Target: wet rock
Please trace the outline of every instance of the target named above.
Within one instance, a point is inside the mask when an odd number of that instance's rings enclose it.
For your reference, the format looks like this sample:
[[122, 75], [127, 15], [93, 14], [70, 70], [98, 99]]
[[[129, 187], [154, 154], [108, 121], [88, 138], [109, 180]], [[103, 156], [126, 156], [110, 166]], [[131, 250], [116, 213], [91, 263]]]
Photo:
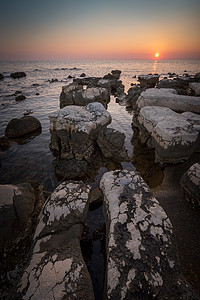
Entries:
[[200, 82], [200, 72], [196, 73], [194, 77], [195, 81]]
[[23, 95], [20, 95], [16, 97], [15, 100], [15, 101], [19, 102], [17, 101], [22, 101], [26, 99], [27, 98]]
[[49, 80], [49, 84], [50, 83], [58, 82], [58, 79], [57, 78]]
[[152, 106], [167, 107], [178, 112], [183, 112], [188, 111], [196, 113], [200, 113], [200, 99], [199, 97], [180, 95], [177, 94], [176, 90], [172, 89], [167, 89], [163, 88], [161, 89], [154, 88], [150, 89], [145, 90], [147, 91], [142, 92], [136, 103], [139, 108], [141, 108], [145, 106]]
[[97, 102], [88, 104], [87, 106], [69, 106], [58, 111], [50, 115], [50, 127], [51, 139], [50, 148], [54, 154], [56, 156], [60, 159], [68, 159], [66, 160], [74, 159], [79, 160], [90, 161], [91, 156], [94, 151], [94, 141], [103, 127], [108, 125], [111, 121], [111, 117], [102, 104]]
[[150, 190], [143, 180], [136, 172], [123, 170], [110, 172], [104, 174], [101, 180], [100, 186], [104, 195], [104, 205], [106, 222], [107, 238], [107, 261], [104, 294], [106, 299], [190, 299], [198, 299], [189, 285], [185, 281], [181, 275], [174, 240], [172, 225], [166, 214], [152, 194]]
[[9, 139], [7, 138], [9, 137], [3, 136], [1, 137], [0, 138], [0, 150], [4, 151], [10, 148], [11, 144]]
[[181, 186], [186, 193], [188, 199], [199, 206], [200, 206], [200, 163], [195, 163], [186, 171], [182, 177], [180, 182]]
[[79, 76], [82, 77], [86, 77], [86, 75], [87, 74], [83, 73]]
[[129, 161], [129, 158], [127, 152], [124, 145], [125, 141], [125, 134], [111, 128], [104, 128], [99, 134], [97, 139], [98, 147], [99, 145], [101, 151], [105, 158], [109, 158], [116, 162], [127, 161]]
[[53, 161], [53, 165], [55, 172], [56, 175], [59, 180], [67, 180], [72, 179], [77, 180], [84, 177], [87, 171], [87, 169], [88, 165], [86, 161], [82, 160], [70, 159], [66, 160], [56, 159], [57, 160]]
[[105, 88], [98, 87], [94, 87], [88, 88], [84, 90], [82, 85], [76, 84], [78, 83], [74, 82], [73, 83], [68, 85], [68, 86], [63, 87], [62, 90], [60, 97], [60, 108], [62, 108], [68, 105], [75, 105], [84, 106], [90, 103], [95, 102], [99, 102], [103, 104], [106, 108], [108, 102], [110, 101], [110, 95], [109, 91]]
[[159, 75], [154, 75], [151, 74], [147, 75], [140, 75], [138, 76], [138, 80], [140, 83], [140, 87], [143, 88], [154, 88], [158, 82], [159, 80]]
[[10, 77], [11, 77], [15, 79], [19, 78], [26, 77], [26, 73], [24, 72], [13, 72], [15, 73], [11, 73]]
[[196, 96], [200, 96], [200, 81], [199, 83], [197, 82], [192, 82], [194, 83], [190, 83], [189, 86], [194, 92], [194, 93]]
[[121, 74], [121, 70], [112, 70], [111, 73], [114, 77], [114, 78], [118, 80], [119, 79]]
[[91, 190], [90, 194], [89, 195], [89, 199], [90, 203], [89, 210], [91, 210], [91, 211], [96, 209], [100, 206], [101, 206], [103, 202], [103, 198], [101, 190], [98, 188]]
[[74, 76], [70, 75], [69, 74], [67, 78], [70, 79], [74, 78]]
[[4, 75], [0, 73], [0, 80], [4, 79]]
[[136, 102], [141, 94], [145, 89], [146, 88], [141, 88], [140, 86], [136, 85], [132, 86], [128, 91], [128, 93], [126, 97], [127, 102], [131, 104], [132, 108], [135, 109], [136, 107]]
[[153, 106], [146, 106], [140, 110], [136, 122], [134, 121], [135, 126], [139, 127], [140, 131], [140, 138], [143, 143], [147, 142], [149, 146], [155, 148], [156, 161], [163, 163], [177, 163], [182, 161], [188, 159], [191, 154], [197, 149], [200, 129], [199, 127], [200, 123], [200, 119], [198, 115], [194, 116], [196, 114], [192, 114], [195, 119], [194, 122], [190, 121], [189, 116], [177, 113], [168, 108]]
[[80, 182], [75, 182], [69, 181], [59, 185], [45, 204], [41, 213], [38, 225], [35, 234], [33, 244], [33, 248], [30, 260], [20, 282], [17, 293], [18, 298], [23, 299], [56, 299], [94, 299], [92, 284], [87, 268], [83, 259], [80, 247], [80, 240], [87, 214], [89, 204], [88, 195], [91, 187]]
[[21, 137], [25, 135], [30, 134], [36, 131], [41, 130], [41, 125], [40, 121], [36, 118], [32, 116], [25, 116], [19, 119], [15, 118], [10, 121], [7, 126], [5, 131], [5, 135], [9, 138], [16, 138]]

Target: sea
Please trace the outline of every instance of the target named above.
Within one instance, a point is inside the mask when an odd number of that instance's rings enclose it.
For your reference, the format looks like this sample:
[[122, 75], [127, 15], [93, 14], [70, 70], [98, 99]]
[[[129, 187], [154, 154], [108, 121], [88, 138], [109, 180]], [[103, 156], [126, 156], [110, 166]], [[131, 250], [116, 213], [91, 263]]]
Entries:
[[[55, 158], [49, 148], [50, 139], [49, 122], [49, 115], [53, 112], [59, 109], [59, 99], [62, 87], [71, 83], [73, 79], [68, 78], [69, 74], [77, 78], [84, 72], [87, 76], [103, 76], [116, 69], [122, 71], [120, 78], [125, 86], [125, 93], [131, 87], [131, 83], [138, 83], [137, 79], [138, 75], [145, 74], [159, 74], [161, 79], [169, 76], [169, 73], [174, 73], [178, 75], [188, 74], [193, 75], [200, 71], [200, 61], [192, 60], [171, 60], [167, 61], [155, 60], [74, 60], [66, 61], [0, 61], [0, 73], [4, 74], [4, 79], [0, 81], [0, 136], [4, 135], [6, 126], [11, 119], [22, 117], [27, 111], [40, 120], [42, 127], [42, 131], [40, 135], [18, 140], [12, 142], [11, 146], [8, 150], [0, 152], [0, 184], [16, 184], [33, 180], [37, 180], [44, 186], [44, 190], [48, 192], [52, 191], [58, 186], [59, 182], [55, 175], [52, 163]], [[133, 112], [117, 103], [115, 98], [112, 97], [107, 109], [112, 115], [112, 122], [109, 126], [124, 133], [126, 137], [125, 145], [130, 157], [134, 156], [132, 143], [133, 131], [131, 125]], [[90, 260], [88, 266], [92, 279], [95, 290], [96, 299], [101, 299], [103, 290], [104, 272], [104, 259], [101, 242], [97, 240], [93, 244], [93, 248]], [[92, 240], [92, 234], [104, 221], [103, 211], [101, 206], [94, 212], [89, 212], [88, 218], [89, 232], [88, 238]], [[22, 71], [26, 73], [26, 77], [18, 79], [11, 79], [10, 74], [18, 71]], [[20, 92], [27, 98], [19, 102], [15, 101], [16, 96]], [[96, 175], [98, 181], [102, 173], [106, 171], [105, 168]], [[123, 164], [122, 168], [134, 168], [134, 166]]]

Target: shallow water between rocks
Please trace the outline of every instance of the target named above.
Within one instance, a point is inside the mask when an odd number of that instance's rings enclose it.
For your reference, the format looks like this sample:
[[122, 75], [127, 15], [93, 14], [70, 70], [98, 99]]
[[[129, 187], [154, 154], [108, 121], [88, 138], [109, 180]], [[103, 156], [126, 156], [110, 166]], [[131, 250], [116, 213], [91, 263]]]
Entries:
[[[168, 71], [181, 75], [186, 69], [188, 74], [194, 74], [198, 72], [200, 67], [200, 61], [130, 61], [65, 61], [5, 62], [0, 62], [0, 72], [6, 77], [0, 81], [0, 136], [4, 135], [4, 133], [7, 123], [13, 118], [21, 118], [26, 111], [31, 111], [33, 116], [37, 117], [40, 121], [42, 125], [42, 133], [37, 136], [33, 136], [26, 139], [20, 139], [13, 141], [11, 147], [7, 150], [0, 153], [0, 184], [14, 184], [36, 180], [42, 183], [45, 191], [49, 192], [53, 191], [59, 182], [55, 175], [52, 164], [54, 157], [49, 148], [50, 137], [48, 116], [52, 112], [59, 109], [59, 97], [62, 86], [69, 84], [73, 80], [66, 78], [70, 75], [78, 78], [83, 71], [88, 76], [102, 76], [114, 69], [118, 69], [122, 71], [121, 79], [125, 87], [125, 92], [129, 89], [131, 83], [137, 83], [137, 78], [132, 78], [141, 74], [156, 73], [161, 74], [161, 78], [168, 75]], [[164, 174], [162, 169], [153, 162], [154, 158], [153, 153], [143, 146], [134, 135], [131, 125], [133, 113], [124, 106], [117, 104], [113, 95], [107, 109], [111, 114], [112, 118], [112, 122], [109, 126], [122, 132], [126, 135], [125, 145], [129, 155], [132, 159], [132, 163], [121, 163], [121, 168], [132, 170], [137, 169], [148, 183], [150, 187], [156, 189], [158, 197], [159, 186], [162, 182]], [[87, 223], [89, 227], [88, 240], [89, 256], [86, 260], [88, 268], [92, 278], [96, 299], [102, 299], [104, 277], [105, 257], [101, 239], [92, 240], [93, 232], [104, 223], [103, 206], [101, 206], [95, 210], [89, 211], [88, 216]], [[103, 173], [108, 170], [104, 167], [102, 167], [91, 182], [96, 188]], [[16, 71], [24, 71], [28, 75], [24, 78], [18, 79], [11, 79], [9, 74]], [[24, 101], [16, 102], [14, 92], [19, 91], [27, 97]], [[167, 212], [169, 217], [173, 214], [173, 210], [166, 206], [161, 196], [161, 203]], [[179, 223], [179, 219], [173, 218], [173, 222], [174, 228]], [[200, 281], [199, 275], [195, 272], [195, 282]], [[51, 83], [51, 80], [56, 78], [59, 80]], [[187, 262], [183, 267], [187, 269]], [[190, 260], [189, 263], [195, 263]]]

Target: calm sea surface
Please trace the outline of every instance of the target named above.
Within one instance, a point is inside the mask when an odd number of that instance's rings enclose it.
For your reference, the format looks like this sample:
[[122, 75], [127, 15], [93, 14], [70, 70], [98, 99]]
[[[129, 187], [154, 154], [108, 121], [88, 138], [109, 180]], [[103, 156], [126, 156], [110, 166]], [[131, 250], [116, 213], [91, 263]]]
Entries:
[[[160, 74], [162, 78], [168, 75], [168, 72], [175, 73], [181, 76], [185, 71], [191, 76], [200, 71], [200, 61], [146, 61], [136, 60], [114, 61], [44, 61], [22, 62], [0, 62], [0, 72], [6, 77], [0, 81], [0, 136], [4, 135], [5, 129], [8, 122], [13, 118], [20, 118], [27, 110], [31, 110], [34, 116], [38, 118], [42, 125], [42, 133], [36, 137], [27, 139], [19, 142], [13, 142], [10, 148], [6, 151], [0, 153], [0, 184], [10, 183], [15, 184], [31, 180], [38, 180], [44, 185], [44, 189], [51, 192], [59, 183], [54, 174], [54, 170], [52, 164], [54, 157], [49, 149], [50, 136], [48, 115], [52, 112], [59, 109], [59, 97], [62, 87], [72, 82], [72, 80], [66, 78], [70, 75], [78, 78], [83, 71], [87, 76], [102, 76], [114, 69], [118, 69], [122, 71], [121, 79], [125, 87], [125, 92], [129, 89], [131, 83], [137, 83], [137, 78], [132, 78], [141, 74], [156, 73]], [[115, 98], [111, 97], [108, 109], [112, 116], [112, 123], [110, 126], [126, 134], [126, 147], [130, 156], [134, 155], [131, 140], [133, 133], [131, 126], [132, 118], [132, 113], [127, 111], [125, 107], [120, 105], [115, 102]], [[95, 291], [96, 299], [101, 299], [101, 295], [103, 290], [104, 272], [104, 258], [101, 249], [101, 241], [93, 241], [93, 249], [91, 259], [88, 266], [92, 279]], [[93, 231], [104, 222], [102, 207], [93, 212], [89, 212], [87, 221], [90, 228], [89, 239], [90, 239]], [[24, 71], [27, 75], [25, 78], [17, 79], [10, 78], [10, 74], [17, 71]], [[26, 100], [16, 103], [14, 92], [21, 91], [26, 96]], [[97, 176], [98, 180], [102, 172], [106, 172], [104, 167]], [[131, 168], [131, 165], [122, 164], [124, 168]], [[50, 84], [51, 79], [57, 79], [59, 80]]]

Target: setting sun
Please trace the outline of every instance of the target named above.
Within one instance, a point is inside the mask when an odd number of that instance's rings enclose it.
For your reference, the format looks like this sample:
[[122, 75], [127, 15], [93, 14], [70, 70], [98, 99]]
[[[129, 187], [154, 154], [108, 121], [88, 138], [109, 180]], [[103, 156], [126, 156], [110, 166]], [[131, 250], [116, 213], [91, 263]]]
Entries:
[[159, 53], [156, 53], [155, 56], [157, 59], [159, 57]]

